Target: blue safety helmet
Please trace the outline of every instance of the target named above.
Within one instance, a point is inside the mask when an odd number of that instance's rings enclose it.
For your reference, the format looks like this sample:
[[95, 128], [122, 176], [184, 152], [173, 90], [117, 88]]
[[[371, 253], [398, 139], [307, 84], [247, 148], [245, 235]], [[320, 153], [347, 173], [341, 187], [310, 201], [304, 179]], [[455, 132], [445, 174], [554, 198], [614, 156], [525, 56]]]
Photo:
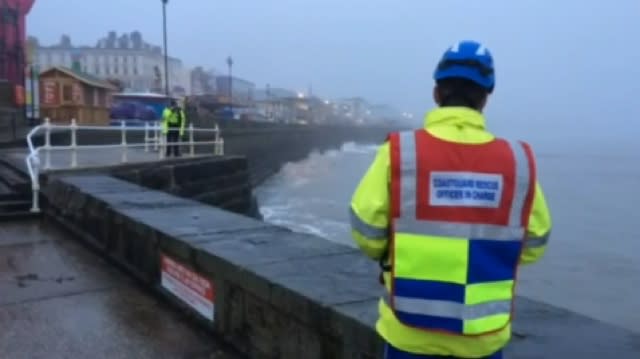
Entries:
[[442, 57], [434, 73], [434, 81], [450, 78], [462, 78], [472, 81], [484, 88], [490, 93], [493, 91], [495, 84], [495, 78], [492, 55], [488, 49], [478, 42], [472, 41], [461, 41], [449, 48]]

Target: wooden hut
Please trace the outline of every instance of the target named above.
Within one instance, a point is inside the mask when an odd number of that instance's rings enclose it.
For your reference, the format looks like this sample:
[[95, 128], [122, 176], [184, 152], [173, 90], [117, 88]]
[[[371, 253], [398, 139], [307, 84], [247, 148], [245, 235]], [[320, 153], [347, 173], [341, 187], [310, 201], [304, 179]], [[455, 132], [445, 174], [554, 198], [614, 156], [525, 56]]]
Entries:
[[67, 123], [75, 117], [79, 124], [108, 125], [113, 93], [117, 91], [116, 87], [111, 83], [78, 70], [62, 67], [53, 67], [40, 74], [40, 84], [41, 118], [49, 117], [52, 122]]

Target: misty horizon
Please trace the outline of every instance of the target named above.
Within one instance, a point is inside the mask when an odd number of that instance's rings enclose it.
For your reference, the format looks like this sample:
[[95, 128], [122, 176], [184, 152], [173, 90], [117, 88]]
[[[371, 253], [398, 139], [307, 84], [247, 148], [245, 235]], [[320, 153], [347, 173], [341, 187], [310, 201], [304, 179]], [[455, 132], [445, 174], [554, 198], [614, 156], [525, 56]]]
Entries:
[[[615, 6], [603, 1], [568, 1], [556, 3], [528, 0], [515, 3], [493, 0], [477, 4], [458, 1], [428, 3], [416, 0], [394, 2], [353, 0], [346, 4], [336, 0], [311, 1], [275, 0], [259, 3], [249, 1], [215, 2], [204, 0], [175, 0], [168, 3], [169, 55], [181, 59], [186, 66], [212, 67], [225, 74], [227, 55], [234, 57], [234, 75], [247, 79], [263, 88], [267, 85], [305, 92], [311, 85], [315, 94], [328, 98], [360, 96], [374, 103], [386, 103], [417, 115], [416, 126], [420, 125], [422, 115], [432, 107], [433, 70], [443, 51], [458, 40], [473, 39], [484, 43], [494, 55], [496, 66], [496, 90], [486, 110], [490, 125], [501, 131], [521, 136], [548, 137], [544, 129], [554, 129], [549, 136], [562, 140], [569, 134], [573, 137], [597, 138], [602, 135], [627, 137], [640, 129], [634, 118], [640, 114], [633, 101], [640, 88], [637, 80], [640, 70], [635, 64], [640, 58], [640, 49], [628, 41], [640, 32], [640, 26], [635, 19], [640, 13], [640, 3], [632, 0], [618, 0]], [[63, 34], [69, 35], [75, 45], [93, 45], [110, 31], [125, 32], [140, 31], [146, 40], [155, 45], [162, 45], [162, 8], [160, 0], [112, 0], [105, 2], [78, 0], [37, 1], [28, 19], [28, 35], [36, 36], [44, 46], [57, 43]], [[62, 13], [72, 21], [53, 21]]]

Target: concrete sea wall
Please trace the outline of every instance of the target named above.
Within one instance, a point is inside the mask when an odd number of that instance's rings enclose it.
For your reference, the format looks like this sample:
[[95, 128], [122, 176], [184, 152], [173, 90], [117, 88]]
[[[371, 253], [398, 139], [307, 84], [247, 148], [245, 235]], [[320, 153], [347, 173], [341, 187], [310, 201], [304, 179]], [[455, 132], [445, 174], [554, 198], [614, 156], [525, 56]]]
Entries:
[[[41, 175], [41, 183], [46, 185], [49, 180], [58, 176], [82, 173], [108, 175], [139, 185], [147, 189], [158, 190], [180, 197], [192, 199], [203, 203], [236, 213], [245, 215], [258, 219], [262, 219], [256, 199], [253, 194], [250, 178], [251, 176], [246, 158], [238, 156], [206, 156], [190, 158], [168, 159], [161, 162], [152, 162], [121, 164], [112, 166], [87, 169], [78, 169], [58, 170]], [[13, 166], [19, 170], [18, 166]]]
[[[44, 191], [48, 200], [47, 215], [120, 264], [136, 277], [198, 318], [217, 335], [252, 358], [276, 359], [303, 358], [308, 359], [381, 358], [382, 344], [374, 330], [377, 302], [381, 289], [377, 282], [377, 265], [352, 248], [309, 235], [296, 233], [192, 200], [175, 196], [103, 175], [71, 175], [52, 179]], [[584, 317], [571, 312], [518, 297], [514, 341], [507, 349], [507, 358], [599, 358], [607, 356], [618, 358], [637, 358], [640, 351], [640, 336]]]
[[383, 142], [387, 134], [394, 129], [382, 127], [317, 126], [277, 126], [264, 129], [246, 128], [231, 128], [222, 130], [225, 141], [225, 153], [244, 156], [248, 158], [252, 184], [257, 185], [279, 170], [285, 163], [303, 160], [313, 151], [323, 151], [340, 148], [345, 143], [352, 142], [370, 144], [378, 144]]
[[[374, 276], [376, 266], [353, 249], [311, 236], [297, 233], [196, 202], [145, 188], [107, 176], [74, 176], [51, 180], [44, 193], [50, 201], [46, 214], [119, 263], [136, 277], [195, 313], [221, 337], [253, 358], [378, 358], [380, 343], [371, 328], [375, 303], [380, 291]], [[163, 286], [162, 264], [163, 260], [194, 271], [213, 287], [213, 308], [202, 299], [193, 299], [196, 305], [186, 305]]]

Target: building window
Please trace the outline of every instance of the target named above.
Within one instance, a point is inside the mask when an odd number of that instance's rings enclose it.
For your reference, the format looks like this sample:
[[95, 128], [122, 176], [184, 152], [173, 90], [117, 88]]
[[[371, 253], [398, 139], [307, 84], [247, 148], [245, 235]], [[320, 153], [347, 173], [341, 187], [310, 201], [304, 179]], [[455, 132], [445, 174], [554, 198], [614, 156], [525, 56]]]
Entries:
[[93, 106], [93, 89], [89, 86], [84, 86], [82, 92], [83, 90], [83, 94], [84, 104], [88, 106]]
[[106, 93], [103, 91], [97, 90], [98, 96], [98, 106], [103, 107], [104, 107], [107, 105], [106, 96], [105, 97]]
[[73, 92], [72, 85], [71, 85], [65, 84], [67, 85], [63, 85], [63, 102], [71, 102], [73, 99]]
[[93, 106], [98, 107], [99, 105], [99, 97], [98, 90], [99, 89], [95, 88], [93, 90]]

